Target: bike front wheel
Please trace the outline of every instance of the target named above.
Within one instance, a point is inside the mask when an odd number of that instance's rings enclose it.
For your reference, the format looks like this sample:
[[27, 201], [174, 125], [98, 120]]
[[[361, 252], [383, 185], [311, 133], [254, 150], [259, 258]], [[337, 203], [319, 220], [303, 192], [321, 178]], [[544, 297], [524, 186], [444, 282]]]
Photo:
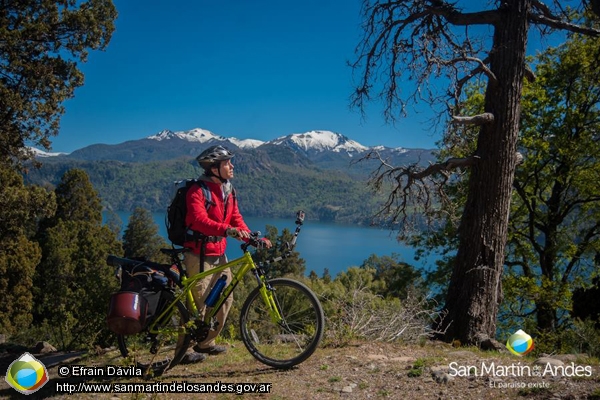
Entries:
[[[173, 311], [154, 324], [155, 333], [151, 333], [146, 329], [139, 334], [131, 335], [118, 335], [118, 346], [123, 357], [137, 367], [142, 368], [144, 375], [159, 374], [181, 362], [189, 346], [191, 339], [190, 333], [186, 333], [185, 325], [189, 320], [189, 314], [187, 309], [181, 302], [177, 302]], [[168, 291], [162, 291], [158, 309], [162, 310], [174, 300], [174, 295]]]
[[279, 278], [268, 281], [267, 287], [282, 320], [276, 323], [271, 317], [270, 306], [264, 301], [259, 288], [255, 288], [246, 299], [241, 311], [240, 323], [242, 339], [246, 347], [253, 356], [262, 363], [277, 368], [290, 368], [306, 360], [316, 349], [322, 339], [324, 328], [324, 316], [321, 304], [315, 294], [306, 286], [300, 282], [285, 278]]

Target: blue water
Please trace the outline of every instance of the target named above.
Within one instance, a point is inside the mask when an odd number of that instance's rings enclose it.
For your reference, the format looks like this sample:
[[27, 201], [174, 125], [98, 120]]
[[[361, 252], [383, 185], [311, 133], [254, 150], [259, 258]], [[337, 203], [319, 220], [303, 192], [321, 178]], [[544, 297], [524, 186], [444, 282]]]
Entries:
[[[360, 266], [370, 255], [375, 254], [379, 256], [391, 255], [395, 253], [401, 255], [400, 259], [420, 269], [428, 269], [432, 268], [437, 257], [435, 255], [419, 261], [414, 260], [415, 249], [397, 242], [395, 233], [389, 230], [372, 227], [319, 222], [307, 220], [304, 224], [298, 237], [296, 248], [300, 255], [306, 262], [306, 272], [314, 271], [321, 277], [326, 267], [333, 277], [353, 266]], [[275, 226], [280, 233], [285, 227], [292, 233], [296, 226], [293, 219], [245, 218], [247, 224], [251, 230], [266, 232], [266, 225]], [[241, 256], [242, 252], [236, 240], [228, 239], [227, 255], [231, 259]], [[153, 217], [158, 227], [160, 235], [166, 238], [165, 217], [164, 213], [154, 213]], [[128, 222], [129, 213], [125, 212], [117, 212], [125, 228]]]

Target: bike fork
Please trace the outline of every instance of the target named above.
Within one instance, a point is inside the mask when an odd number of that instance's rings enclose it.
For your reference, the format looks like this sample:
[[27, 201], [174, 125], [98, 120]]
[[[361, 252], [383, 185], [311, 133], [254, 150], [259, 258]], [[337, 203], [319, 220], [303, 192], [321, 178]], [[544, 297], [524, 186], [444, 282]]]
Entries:
[[279, 310], [274, 294], [274, 289], [267, 284], [260, 285], [259, 291], [264, 302], [267, 307], [270, 316], [273, 323], [280, 324], [283, 319]]

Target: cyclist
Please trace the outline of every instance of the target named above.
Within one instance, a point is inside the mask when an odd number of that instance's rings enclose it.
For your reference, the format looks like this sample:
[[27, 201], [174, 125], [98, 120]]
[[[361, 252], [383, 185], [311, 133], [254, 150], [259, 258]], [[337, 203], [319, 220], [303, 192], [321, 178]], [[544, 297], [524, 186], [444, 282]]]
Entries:
[[[227, 242], [225, 237], [229, 236], [240, 240], [247, 240], [250, 236], [250, 232], [238, 208], [237, 200], [230, 181], [234, 175], [234, 167], [231, 161], [234, 155], [224, 147], [219, 145], [210, 147], [201, 153], [196, 159], [204, 172], [199, 179], [203, 180], [211, 194], [210, 206], [207, 206], [203, 190], [197, 185], [188, 191], [186, 199], [187, 212], [186, 217], [186, 225], [192, 229], [210, 237], [204, 244], [200, 241], [193, 241], [184, 243], [185, 247], [191, 248], [192, 252], [187, 253], [184, 262], [190, 277], [200, 272], [201, 250], [204, 258], [203, 269], [205, 271], [228, 262], [225, 253]], [[222, 330], [233, 301], [231, 294], [216, 315], [218, 323], [215, 331], [211, 330], [208, 336], [202, 343], [198, 343], [193, 347], [193, 351], [188, 351], [181, 363], [185, 364], [200, 362], [206, 358], [206, 354], [215, 355], [225, 352], [227, 347], [215, 345], [215, 339]], [[192, 291], [196, 305], [202, 314], [204, 310], [204, 302], [211, 288], [222, 275], [227, 276], [227, 283], [231, 282], [232, 276], [231, 271], [227, 269], [221, 274], [214, 274], [198, 282], [197, 291]], [[264, 237], [264, 244], [267, 248], [271, 247], [271, 242]]]

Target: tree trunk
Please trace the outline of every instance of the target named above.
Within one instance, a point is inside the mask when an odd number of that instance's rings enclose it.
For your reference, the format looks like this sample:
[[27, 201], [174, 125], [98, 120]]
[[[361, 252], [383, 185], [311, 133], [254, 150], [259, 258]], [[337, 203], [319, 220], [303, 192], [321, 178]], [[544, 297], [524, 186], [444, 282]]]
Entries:
[[537, 328], [541, 332], [552, 332], [556, 329], [557, 313], [556, 307], [551, 304], [548, 300], [544, 299], [536, 301]]
[[477, 334], [484, 334], [495, 338], [498, 307], [502, 299], [501, 276], [503, 268], [512, 186], [516, 164], [516, 147], [519, 129], [520, 103], [525, 67], [525, 58], [528, 28], [527, 13], [531, 6], [531, 0], [506, 0], [501, 9], [501, 20], [495, 27], [492, 50], [490, 54], [490, 69], [495, 74], [497, 83], [490, 81], [486, 90], [485, 111], [494, 114], [494, 123], [482, 126], [478, 139], [476, 154], [482, 159], [471, 170], [468, 195], [459, 231], [460, 241], [447, 295], [445, 309], [447, 313], [439, 328], [445, 331], [445, 340], [458, 340], [463, 344], [475, 344]]

